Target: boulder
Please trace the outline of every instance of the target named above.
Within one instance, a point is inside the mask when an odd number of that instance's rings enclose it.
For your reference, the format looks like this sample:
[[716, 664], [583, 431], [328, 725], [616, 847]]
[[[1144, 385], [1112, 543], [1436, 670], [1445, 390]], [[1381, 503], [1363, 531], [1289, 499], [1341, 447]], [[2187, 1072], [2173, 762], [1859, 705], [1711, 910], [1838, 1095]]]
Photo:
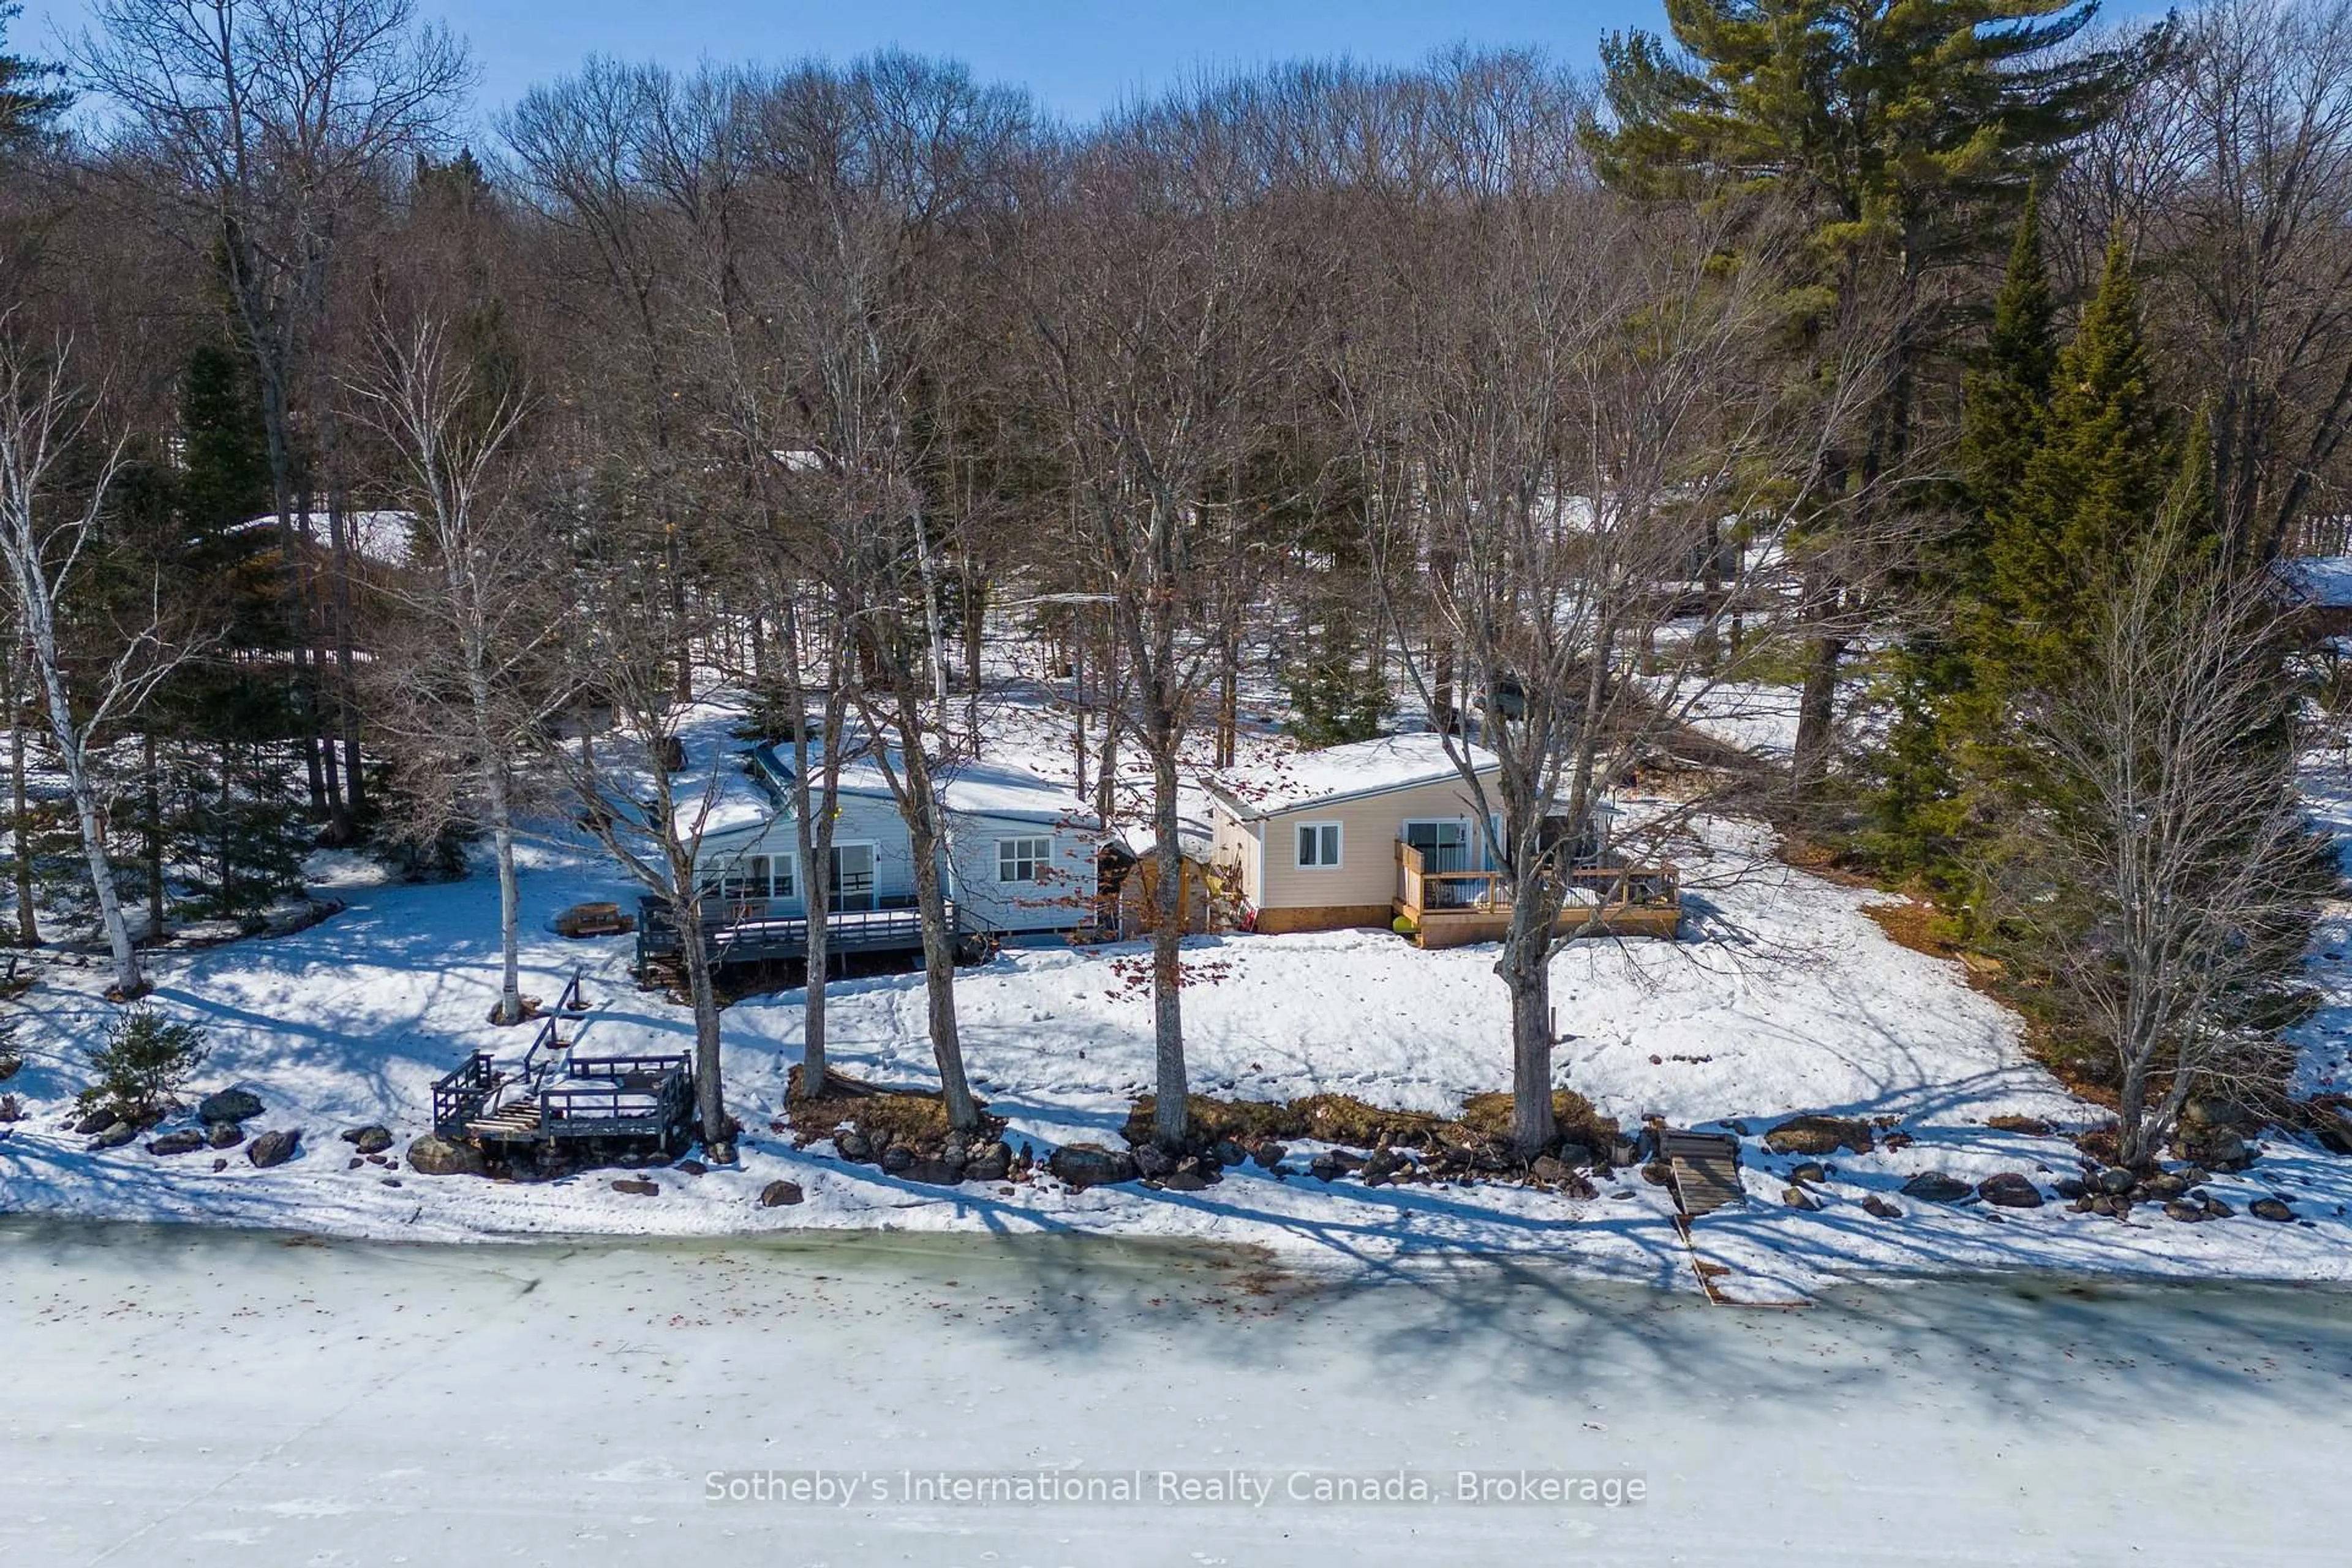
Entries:
[[1900, 1189], [1901, 1194], [1922, 1201], [1947, 1204], [1961, 1202], [1973, 1194], [1975, 1189], [1967, 1182], [1944, 1172], [1931, 1171], [1916, 1175], [1905, 1183]]
[[1212, 1184], [1210, 1179], [1198, 1169], [1184, 1170], [1181, 1169], [1171, 1173], [1157, 1184], [1165, 1190], [1184, 1193], [1193, 1193], [1202, 1191]]
[[459, 1175], [481, 1176], [487, 1173], [487, 1162], [479, 1150], [470, 1144], [427, 1135], [415, 1138], [406, 1148], [405, 1156], [408, 1165], [419, 1173], [435, 1176]]
[[886, 1172], [892, 1173], [904, 1173], [912, 1168], [919, 1161], [913, 1149], [904, 1144], [894, 1144], [882, 1153], [879, 1163]]
[[2223, 1127], [2208, 1132], [2197, 1142], [2196, 1148], [2201, 1163], [2214, 1169], [2227, 1172], [2241, 1170], [2253, 1163], [2253, 1152], [2236, 1131]]
[[299, 1129], [281, 1129], [264, 1132], [254, 1139], [247, 1150], [248, 1159], [255, 1167], [266, 1169], [283, 1164], [295, 1157], [299, 1150], [301, 1132]]
[[88, 1147], [89, 1152], [97, 1152], [123, 1146], [136, 1140], [140, 1130], [131, 1122], [118, 1120], [91, 1140]]
[[2314, 1130], [2315, 1136], [2323, 1148], [2329, 1152], [2340, 1155], [2352, 1155], [2352, 1120], [2347, 1120], [2339, 1112], [2320, 1117]]
[[798, 1205], [805, 1199], [802, 1185], [788, 1180], [778, 1179], [770, 1182], [761, 1190], [759, 1199], [761, 1206], [769, 1208]]
[[1055, 1150], [1048, 1162], [1048, 1168], [1056, 1178], [1072, 1186], [1081, 1188], [1122, 1183], [1135, 1179], [1138, 1173], [1135, 1159], [1124, 1152], [1112, 1151], [1092, 1143], [1076, 1143]]
[[1977, 1184], [1977, 1194], [1988, 1204], [2005, 1208], [2032, 1209], [2043, 1206], [2043, 1196], [2031, 1178], [2017, 1173], [2000, 1173]]
[[1315, 1155], [1309, 1165], [1310, 1172], [1318, 1180], [1328, 1183], [1345, 1173], [1348, 1167], [1342, 1163], [1335, 1152], [1328, 1151]]
[[2218, 1096], [2194, 1095], [2182, 1107], [2181, 1119], [2186, 1125], [2196, 1128], [2247, 1130], [2257, 1128], [2261, 1123], [2261, 1118], [2248, 1108], [2235, 1101]]
[[1279, 1142], [1266, 1141], [1258, 1144], [1251, 1155], [1253, 1162], [1261, 1168], [1271, 1171], [1279, 1166], [1289, 1152], [1286, 1146]]
[[1221, 1138], [1215, 1143], [1212, 1151], [1219, 1164], [1227, 1167], [1237, 1167], [1244, 1163], [1248, 1158], [1246, 1151], [1234, 1140], [1228, 1138]]
[[72, 1130], [78, 1136], [90, 1137], [106, 1133], [121, 1122], [122, 1119], [112, 1107], [100, 1107], [84, 1115], [75, 1122]]
[[659, 1195], [662, 1189], [656, 1182], [642, 1178], [619, 1178], [611, 1183], [611, 1190], [629, 1195], [648, 1196]]
[[2084, 1198], [2089, 1189], [2084, 1180], [2069, 1177], [2058, 1179], [2053, 1184], [2053, 1190], [2062, 1200], [2077, 1201]]
[[215, 1150], [232, 1148], [244, 1142], [245, 1133], [238, 1124], [231, 1122], [215, 1122], [209, 1124], [206, 1140], [208, 1146]]
[[1012, 1156], [1009, 1147], [1001, 1141], [974, 1149], [963, 1170], [963, 1179], [971, 1182], [995, 1182], [1003, 1180], [1011, 1171]]
[[1177, 1169], [1178, 1158], [1152, 1142], [1147, 1142], [1133, 1149], [1131, 1157], [1137, 1171], [1146, 1179], [1163, 1179]]
[[342, 1140], [352, 1144], [357, 1153], [363, 1155], [378, 1153], [389, 1148], [394, 1141], [394, 1136], [389, 1129], [379, 1124], [371, 1124], [345, 1131], [341, 1135]]
[[1903, 1217], [1903, 1210], [1874, 1193], [1864, 1197], [1861, 1205], [1864, 1211], [1876, 1217], [1887, 1219]]
[[198, 1117], [206, 1123], [226, 1122], [241, 1122], [261, 1115], [264, 1108], [257, 1096], [243, 1089], [229, 1089], [205, 1097], [198, 1105]]
[[2196, 1223], [2204, 1221], [2210, 1217], [2202, 1205], [2182, 1198], [2176, 1198], [2164, 1203], [2164, 1212], [2169, 1218], [2185, 1223]]
[[964, 1165], [941, 1159], [917, 1160], [898, 1173], [905, 1180], [919, 1184], [943, 1186], [959, 1184], [963, 1179]]
[[835, 1149], [839, 1157], [846, 1161], [862, 1163], [871, 1162], [875, 1155], [870, 1140], [861, 1131], [852, 1128], [837, 1131], [834, 1137]]
[[168, 1157], [194, 1152], [204, 1147], [205, 1141], [204, 1133], [194, 1129], [184, 1129], [164, 1135], [151, 1142], [146, 1147], [149, 1153], [160, 1157]]
[[1811, 1161], [1804, 1161], [1793, 1167], [1788, 1174], [1792, 1183], [1819, 1184], [1826, 1181], [1826, 1171], [1821, 1163]]
[[[1363, 1163], [1359, 1173], [1365, 1184], [1374, 1186], [1387, 1184], [1406, 1169], [1406, 1162], [1392, 1152], [1384, 1148], [1376, 1150]], [[1557, 1162], [1551, 1163], [1557, 1168]]]
[[700, 1176], [708, 1173], [709, 1167], [703, 1161], [688, 1158], [676, 1161], [671, 1168], [689, 1176]]
[[14, 1079], [22, 1068], [23, 1063], [21, 1056], [6, 1050], [0, 1050], [0, 1083], [5, 1083]]
[[1783, 1202], [1787, 1206], [1807, 1212], [1818, 1211], [1821, 1204], [1800, 1185], [1790, 1185], [1784, 1190]]
[[2199, 1199], [2208, 1216], [2214, 1219], [2233, 1217], [2236, 1211], [2231, 1205], [2218, 1196], [2209, 1193], [2199, 1195]]
[[[1547, 1155], [1537, 1157], [1530, 1166], [1530, 1172], [1536, 1178], [1549, 1183], [1559, 1183], [1566, 1180], [1573, 1173], [1570, 1167], [1559, 1159]], [[1370, 1180], [1368, 1168], [1367, 1180]]]
[[2098, 1174], [2095, 1183], [2098, 1192], [2108, 1196], [2120, 1197], [2129, 1194], [2137, 1184], [2137, 1176], [2127, 1168], [2116, 1166], [2104, 1169]]
[[2273, 1196], [2267, 1196], [2253, 1201], [2249, 1206], [2249, 1213], [2257, 1218], [2274, 1223], [2290, 1223], [2296, 1217], [2289, 1203]]
[[1783, 1121], [1765, 1133], [1763, 1141], [1768, 1150], [1777, 1154], [1827, 1155], [1843, 1150], [1860, 1154], [1871, 1152], [1874, 1143], [1870, 1127], [1864, 1121], [1821, 1115], [1804, 1115]]

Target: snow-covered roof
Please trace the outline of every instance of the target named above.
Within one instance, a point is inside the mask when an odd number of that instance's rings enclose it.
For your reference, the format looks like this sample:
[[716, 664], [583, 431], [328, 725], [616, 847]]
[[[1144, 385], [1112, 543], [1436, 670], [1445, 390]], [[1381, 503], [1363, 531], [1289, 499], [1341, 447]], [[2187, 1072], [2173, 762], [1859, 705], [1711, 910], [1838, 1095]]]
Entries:
[[[934, 774], [941, 801], [950, 811], [964, 816], [984, 816], [1090, 829], [1097, 825], [1091, 805], [1065, 786], [1015, 765], [982, 758], [951, 763]], [[880, 760], [868, 751], [844, 761], [838, 785], [845, 794], [890, 797], [890, 783]], [[792, 758], [783, 747], [771, 744], [751, 749], [751, 764], [775, 784], [779, 805], [788, 804]]]
[[2318, 556], [2290, 558], [2278, 563], [2278, 574], [2293, 595], [2305, 605], [2327, 608], [2352, 607], [2352, 556]]
[[[1218, 773], [1203, 782], [1211, 794], [1250, 818], [1460, 778], [1460, 772], [1444, 737], [1433, 731], [1387, 736], [1320, 750], [1286, 753]], [[1482, 773], [1498, 765], [1490, 752], [1457, 741], [1453, 744]]]
[[[404, 566], [410, 561], [415, 517], [405, 510], [352, 510], [341, 514], [350, 549], [362, 559], [390, 566]], [[323, 510], [308, 513], [307, 529], [311, 540], [323, 549], [331, 545], [331, 515]], [[273, 512], [238, 524], [232, 531], [276, 531], [278, 520]]]

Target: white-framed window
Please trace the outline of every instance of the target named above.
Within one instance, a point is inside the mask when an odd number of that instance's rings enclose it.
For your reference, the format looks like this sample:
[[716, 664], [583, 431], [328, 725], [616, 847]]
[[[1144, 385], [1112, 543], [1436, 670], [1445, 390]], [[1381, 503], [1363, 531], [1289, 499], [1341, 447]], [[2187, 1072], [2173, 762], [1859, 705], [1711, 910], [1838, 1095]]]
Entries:
[[997, 845], [999, 859], [998, 881], [1004, 883], [1033, 883], [1042, 879], [1052, 856], [1052, 839], [1044, 836], [1000, 839]]
[[1336, 822], [1324, 823], [1300, 823], [1297, 828], [1297, 864], [1301, 868], [1336, 868], [1341, 865], [1342, 841], [1342, 825]]
[[730, 903], [770, 897], [771, 857], [752, 856], [740, 860], [725, 869], [717, 879], [706, 884], [705, 892]]

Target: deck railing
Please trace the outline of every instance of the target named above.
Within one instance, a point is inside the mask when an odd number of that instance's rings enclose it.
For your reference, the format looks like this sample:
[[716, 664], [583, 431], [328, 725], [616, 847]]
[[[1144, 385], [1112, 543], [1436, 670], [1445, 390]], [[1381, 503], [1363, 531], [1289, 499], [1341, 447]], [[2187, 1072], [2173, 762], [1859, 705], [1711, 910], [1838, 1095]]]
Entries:
[[458, 1068], [436, 1081], [433, 1087], [433, 1117], [436, 1134], [450, 1140], [464, 1137], [466, 1125], [481, 1112], [488, 1100], [506, 1080], [496, 1069], [491, 1053], [477, 1050]]
[[[1430, 869], [1426, 853], [1402, 839], [1396, 844], [1399, 870], [1397, 901], [1403, 912], [1416, 920], [1429, 912], [1507, 912], [1513, 907], [1515, 893], [1510, 872], [1489, 869]], [[1646, 866], [1597, 866], [1571, 869], [1568, 908], [1591, 903], [1607, 907], [1670, 907], [1679, 903], [1678, 869], [1671, 862]]]
[[[714, 964], [803, 956], [807, 951], [809, 922], [804, 915], [767, 915], [764, 902], [717, 908], [706, 914], [703, 934], [707, 951]], [[918, 950], [921, 945], [921, 915], [916, 907], [865, 910], [835, 910], [826, 919], [829, 949], [835, 952], [882, 950]], [[671, 957], [684, 951], [682, 939], [666, 901], [648, 897], [640, 900], [639, 959]], [[947, 920], [956, 940], [965, 945], [1002, 935], [994, 924], [961, 908], [952, 899], [946, 903]]]

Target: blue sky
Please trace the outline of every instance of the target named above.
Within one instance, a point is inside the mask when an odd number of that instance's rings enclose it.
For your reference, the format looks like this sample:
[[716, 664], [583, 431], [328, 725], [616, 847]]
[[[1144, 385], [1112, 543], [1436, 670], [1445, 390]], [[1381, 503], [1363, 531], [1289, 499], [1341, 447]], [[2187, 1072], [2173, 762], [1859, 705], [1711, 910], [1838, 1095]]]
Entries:
[[[1661, 26], [1660, 0], [1192, 0], [1187, 5], [1108, 0], [418, 0], [421, 13], [439, 16], [470, 41], [482, 72], [482, 107], [494, 110], [531, 83], [565, 72], [592, 51], [689, 66], [699, 58], [787, 60], [813, 54], [845, 58], [887, 44], [965, 60], [982, 79], [1024, 85], [1055, 113], [1085, 119], [1193, 74], [1288, 58], [1343, 55], [1373, 62], [1412, 62], [1450, 43], [1535, 45], [1571, 64], [1591, 63], [1599, 37], [1610, 27]], [[29, 0], [11, 31], [12, 49], [53, 58], [58, 37], [78, 32], [87, 18], [86, 0]]]

